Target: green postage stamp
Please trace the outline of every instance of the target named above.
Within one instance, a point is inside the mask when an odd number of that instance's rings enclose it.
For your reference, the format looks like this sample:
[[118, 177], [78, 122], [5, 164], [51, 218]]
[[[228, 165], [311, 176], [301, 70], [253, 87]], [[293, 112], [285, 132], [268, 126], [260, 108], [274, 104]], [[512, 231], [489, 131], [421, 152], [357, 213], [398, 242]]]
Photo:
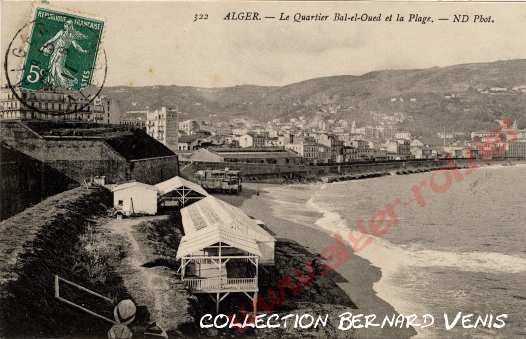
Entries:
[[101, 20], [64, 13], [37, 7], [29, 44], [29, 48], [24, 65], [20, 87], [29, 90], [54, 89], [73, 90], [77, 91], [88, 86], [91, 82], [96, 61], [104, 24]]

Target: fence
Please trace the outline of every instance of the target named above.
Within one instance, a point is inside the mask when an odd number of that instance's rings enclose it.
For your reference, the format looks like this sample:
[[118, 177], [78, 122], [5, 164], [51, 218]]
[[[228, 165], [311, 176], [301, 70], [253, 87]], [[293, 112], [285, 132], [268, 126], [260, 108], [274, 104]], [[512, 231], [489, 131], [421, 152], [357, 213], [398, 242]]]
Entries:
[[190, 289], [194, 292], [224, 291], [252, 291], [257, 290], [257, 278], [236, 278], [217, 277], [213, 278], [203, 278], [205, 279], [194, 278], [184, 279], [183, 281], [186, 287]]

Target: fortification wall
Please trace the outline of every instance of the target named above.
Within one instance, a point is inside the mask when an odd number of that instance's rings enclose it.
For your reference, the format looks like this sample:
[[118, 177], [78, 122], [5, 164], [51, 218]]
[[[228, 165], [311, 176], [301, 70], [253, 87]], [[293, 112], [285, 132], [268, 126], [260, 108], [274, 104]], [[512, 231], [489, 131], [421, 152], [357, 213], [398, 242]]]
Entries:
[[72, 139], [68, 138], [55, 139], [45, 138], [43, 145], [43, 153], [46, 161], [51, 160], [55, 161], [60, 160], [76, 161], [79, 160], [104, 161], [110, 160], [113, 161], [125, 161], [125, 159], [115, 152], [101, 139], [84, 139], [76, 138]]
[[88, 181], [95, 176], [105, 176], [106, 182], [109, 183], [118, 183], [130, 180], [130, 172], [129, 165], [126, 161], [106, 160], [57, 160], [53, 161], [47, 161], [46, 164], [61, 173], [70, 180], [82, 184], [84, 180]]
[[51, 168], [61, 173], [70, 181], [81, 183], [90, 177], [104, 175], [108, 183], [117, 183], [132, 180], [136, 180], [152, 184], [157, 183], [178, 175], [178, 164], [176, 155], [165, 157], [128, 160], [109, 145], [105, 139], [87, 136], [83, 137], [77, 136], [46, 136], [42, 137], [22, 122], [14, 121], [3, 121], [0, 130], [3, 142], [30, 157], [43, 162]]
[[61, 192], [72, 186], [78, 186], [75, 182], [64, 175], [55, 169], [41, 162], [11, 148], [6, 147], [2, 144], [0, 152], [0, 220], [7, 218], [21, 211], [29, 206], [33, 205], [50, 196]]
[[130, 163], [130, 179], [149, 184], [155, 184], [164, 181], [173, 177], [179, 175], [179, 168], [178, 159], [176, 155], [172, 156], [147, 159], [133, 160]]
[[3, 142], [15, 148], [19, 151], [31, 157], [41, 161], [56, 160], [125, 160], [119, 154], [112, 150], [102, 139], [85, 137], [86, 138], [74, 137], [41, 137], [21, 122], [14, 121], [4, 121], [1, 123], [0, 134]]

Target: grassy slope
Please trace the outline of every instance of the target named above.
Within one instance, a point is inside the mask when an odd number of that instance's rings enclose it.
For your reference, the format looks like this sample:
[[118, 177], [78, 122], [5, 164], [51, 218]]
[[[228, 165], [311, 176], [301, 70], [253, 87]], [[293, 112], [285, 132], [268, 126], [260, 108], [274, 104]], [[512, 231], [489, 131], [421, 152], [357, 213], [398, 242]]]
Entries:
[[[108, 330], [108, 324], [93, 317], [72, 309], [54, 298], [53, 278], [54, 274], [73, 281], [107, 296], [119, 299], [128, 297], [121, 280], [115, 273], [112, 266], [121, 258], [126, 244], [114, 238], [110, 239], [99, 227], [105, 220], [106, 209], [101, 203], [109, 204], [109, 193], [101, 189], [89, 190], [78, 188], [54, 196], [0, 223], [0, 309], [1, 321], [0, 336], [12, 337], [53, 336], [99, 336]], [[63, 293], [70, 298], [110, 317], [113, 306], [64, 287]]]

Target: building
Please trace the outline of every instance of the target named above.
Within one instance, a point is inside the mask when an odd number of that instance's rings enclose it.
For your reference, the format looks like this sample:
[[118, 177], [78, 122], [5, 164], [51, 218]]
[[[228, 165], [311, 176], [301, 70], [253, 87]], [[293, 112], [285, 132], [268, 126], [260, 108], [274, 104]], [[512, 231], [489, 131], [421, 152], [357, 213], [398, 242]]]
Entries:
[[266, 139], [265, 143], [265, 147], [284, 147], [283, 139], [281, 139], [278, 137], [270, 137]]
[[512, 142], [508, 144], [508, 149], [506, 155], [511, 158], [517, 158], [526, 159], [526, 140], [521, 140], [517, 142]]
[[442, 149], [443, 153], [449, 157], [462, 158], [464, 154], [465, 146], [444, 146], [446, 147], [442, 147]]
[[330, 139], [331, 143], [330, 146], [330, 150], [331, 154], [330, 157], [330, 161], [333, 163], [339, 163], [344, 161], [343, 158], [343, 152], [344, 144], [342, 140], [331, 134]]
[[371, 126], [364, 126], [366, 127], [355, 128], [353, 133], [359, 134], [364, 136], [367, 138], [374, 138], [378, 137], [378, 133], [379, 133], [375, 127]]
[[268, 138], [268, 134], [266, 133], [254, 133], [253, 135], [252, 133], [253, 141], [253, 147], [256, 148], [262, 148], [266, 146], [266, 143]]
[[188, 135], [192, 134], [194, 131], [198, 131], [201, 128], [199, 123], [195, 120], [191, 119], [183, 121], [180, 124], [179, 129], [183, 131]]
[[281, 146], [285, 146], [291, 143], [291, 134], [287, 133], [286, 134], [278, 136], [278, 145]]
[[274, 149], [269, 148], [265, 149], [230, 148], [212, 148], [208, 149], [202, 148], [192, 154], [189, 159], [190, 161], [213, 162], [228, 162], [241, 163], [264, 164], [275, 164], [280, 165], [293, 164], [297, 164], [301, 162], [300, 156], [288, 150], [278, 148]]
[[434, 151], [429, 145], [425, 145], [422, 150], [422, 158], [426, 159], [430, 159], [434, 157], [435, 156], [435, 152]]
[[411, 140], [411, 134], [410, 132], [402, 131], [400, 132], [396, 132], [394, 138], [396, 139], [407, 140]]
[[36, 120], [7, 120], [0, 123], [0, 139], [9, 146], [26, 155], [41, 162], [43, 166], [48, 166], [74, 181], [80, 184], [96, 176], [106, 176], [106, 183], [118, 183], [129, 182], [133, 180], [150, 184], [159, 182], [178, 175], [178, 157], [171, 150], [139, 129], [130, 129], [125, 126], [113, 125], [95, 125], [85, 122], [69, 121], [65, 122]]
[[206, 197], [208, 194], [201, 186], [195, 183], [178, 176], [174, 177], [155, 185], [158, 192], [158, 202], [159, 208], [167, 208], [176, 207], [180, 208], [189, 205]]
[[157, 212], [157, 197], [158, 191], [156, 187], [135, 181], [112, 186], [110, 189], [113, 194], [114, 208], [118, 211], [127, 216], [140, 214], [155, 215]]
[[327, 146], [321, 144], [317, 144], [316, 147], [316, 158], [314, 159], [314, 163], [317, 164], [325, 164], [331, 162], [331, 148]]
[[251, 147], [256, 148], [262, 148], [267, 146], [267, 142], [268, 136], [266, 133], [256, 133], [250, 132], [242, 135], [238, 137], [239, 146], [243, 148], [247, 148]]
[[401, 159], [407, 159], [411, 157], [410, 145], [410, 141], [407, 139], [399, 139], [401, 140], [397, 140], [398, 146], [398, 154], [400, 155]]
[[[509, 149], [509, 145], [514, 144], [512, 143], [508, 144], [503, 142], [487, 142], [489, 143], [481, 142], [477, 142], [470, 145], [473, 149], [478, 151], [478, 156], [483, 159], [489, 159], [502, 158], [508, 155]], [[513, 153], [520, 153], [520, 146], [512, 150]]]
[[55, 91], [40, 91], [34, 92], [21, 89], [16, 89], [17, 94], [27, 105], [22, 104], [9, 87], [0, 89], [0, 120], [17, 119], [15, 120], [26, 119], [51, 120], [62, 121], [81, 121], [108, 124], [110, 123], [110, 99], [103, 96], [96, 97], [91, 101], [81, 96], [77, 92]]
[[318, 157], [317, 153], [318, 149], [316, 140], [312, 137], [307, 137], [299, 136], [293, 138], [291, 143], [285, 147], [293, 151], [308, 161], [315, 161]]
[[367, 160], [382, 159], [386, 158], [386, 152], [384, 151], [374, 149], [367, 147], [345, 146], [343, 150], [343, 161], [345, 162], [362, 161]]
[[409, 140], [398, 139], [400, 140], [390, 141], [389, 141], [382, 146], [387, 152], [388, 154], [392, 154], [394, 158], [398, 160], [402, 160], [407, 159], [411, 157], [411, 146]]
[[254, 139], [252, 135], [250, 134], [243, 134], [245, 135], [241, 135], [238, 139], [239, 145], [241, 148], [246, 148], [255, 146], [254, 145]]
[[258, 281], [260, 275], [264, 274], [265, 270], [259, 270], [260, 265], [271, 266], [275, 265], [275, 238], [261, 226], [260, 222], [249, 217], [240, 209], [212, 196], [208, 196], [181, 210], [184, 233], [177, 251], [176, 258], [181, 260], [181, 279], [185, 287], [193, 293], [205, 293], [210, 295], [216, 303], [216, 312], [219, 313], [220, 302], [231, 293], [242, 293], [251, 299], [255, 314], [257, 309]]
[[201, 147], [200, 146], [202, 141], [202, 138], [198, 135], [192, 134], [194, 135], [184, 135], [178, 138], [178, 151], [191, 151], [196, 150]]
[[148, 110], [136, 110], [134, 111], [128, 111], [122, 115], [119, 121], [120, 124], [132, 127], [141, 129], [146, 130], [146, 126]]
[[386, 127], [382, 127], [379, 129], [380, 135], [380, 137], [386, 140], [392, 139], [395, 138], [396, 130], [393, 126], [384, 126]]
[[150, 111], [147, 114], [146, 130], [148, 135], [159, 141], [175, 152], [178, 148], [178, 112], [173, 109], [168, 109], [163, 106], [160, 110]]
[[471, 132], [471, 140], [476, 141], [480, 141], [484, 138], [493, 138], [497, 137], [498, 132], [497, 134], [495, 131], [478, 131], [474, 132]]
[[122, 125], [128, 126], [134, 128], [143, 129], [141, 130], [146, 130], [146, 120], [138, 119], [129, 119], [125, 118], [123, 119], [121, 118], [119, 122]]
[[411, 141], [410, 146], [410, 151], [412, 156], [416, 159], [420, 159], [424, 158], [423, 152], [424, 144], [420, 141], [417, 139], [415, 139]]

